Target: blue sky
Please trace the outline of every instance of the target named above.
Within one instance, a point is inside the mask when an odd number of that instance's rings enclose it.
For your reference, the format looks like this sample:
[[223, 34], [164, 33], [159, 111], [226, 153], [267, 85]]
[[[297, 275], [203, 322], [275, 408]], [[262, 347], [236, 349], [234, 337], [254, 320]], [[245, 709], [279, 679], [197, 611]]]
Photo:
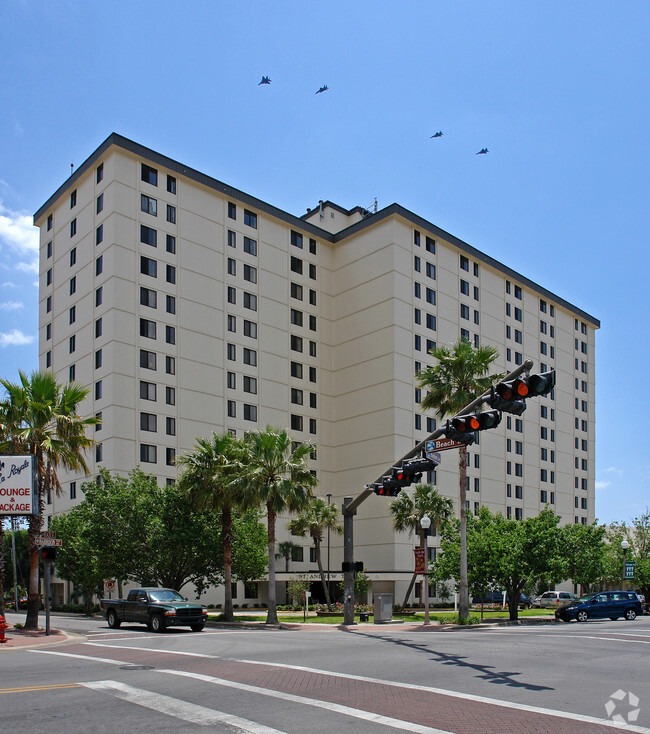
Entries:
[[[597, 343], [597, 517], [602, 521], [629, 520], [650, 506], [650, 454], [622, 409], [648, 416], [649, 393], [620, 392], [625, 381], [640, 383], [650, 361], [650, 340], [644, 336], [648, 311], [648, 203], [650, 191], [649, 72], [650, 5], [647, 0], [548, 2], [457, 0], [418, 2], [292, 2], [128, 0], [0, 0], [0, 46], [3, 50], [0, 128], [0, 375], [15, 380], [19, 371], [37, 369], [37, 238], [30, 215], [113, 130], [295, 214], [326, 198], [347, 207], [397, 202], [515, 269], [601, 320]], [[270, 76], [272, 84], [258, 87], [262, 75]], [[325, 83], [330, 90], [314, 94]]]

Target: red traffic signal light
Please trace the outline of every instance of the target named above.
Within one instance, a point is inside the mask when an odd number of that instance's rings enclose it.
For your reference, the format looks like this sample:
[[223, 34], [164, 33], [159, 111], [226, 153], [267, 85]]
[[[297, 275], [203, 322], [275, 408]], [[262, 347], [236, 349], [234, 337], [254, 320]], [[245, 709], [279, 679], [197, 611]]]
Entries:
[[521, 415], [525, 411], [527, 398], [547, 395], [555, 385], [555, 370], [547, 372], [503, 381], [492, 388], [489, 403], [493, 408], [517, 415]]
[[501, 420], [501, 414], [499, 410], [492, 410], [474, 414], [470, 414], [458, 416], [447, 422], [445, 433], [449, 438], [469, 445], [475, 442], [476, 438], [475, 432], [491, 429], [497, 427]]
[[515, 378], [515, 379], [499, 383], [495, 389], [498, 396], [503, 400], [507, 401], [520, 400], [529, 396], [529, 387], [526, 378]]
[[400, 466], [392, 466], [391, 474], [384, 476], [381, 482], [366, 486], [380, 496], [387, 496], [394, 497], [400, 494], [401, 489], [408, 486], [413, 483], [417, 483], [421, 480], [423, 472], [432, 470], [437, 466], [437, 462], [424, 458], [418, 458], [404, 461]]
[[52, 561], [56, 560], [56, 547], [45, 546], [41, 548], [41, 559], [44, 561]]

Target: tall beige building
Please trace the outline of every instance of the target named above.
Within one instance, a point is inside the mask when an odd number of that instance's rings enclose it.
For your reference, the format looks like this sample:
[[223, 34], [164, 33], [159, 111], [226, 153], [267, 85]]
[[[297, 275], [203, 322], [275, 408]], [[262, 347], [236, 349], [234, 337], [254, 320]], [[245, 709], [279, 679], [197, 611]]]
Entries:
[[[435, 419], [422, 411], [414, 374], [430, 363], [429, 349], [466, 337], [476, 345], [495, 345], [501, 355], [495, 368], [506, 374], [527, 359], [535, 360], [534, 372], [556, 369], [557, 383], [552, 395], [531, 401], [522, 417], [508, 416], [470, 449], [468, 497], [471, 512], [484, 505], [513, 518], [525, 518], [550, 505], [566, 522], [589, 523], [595, 519], [595, 340], [598, 319], [396, 203], [372, 213], [358, 207], [348, 210], [326, 200], [300, 218], [114, 133], [70, 177], [34, 215], [40, 231], [40, 368], [93, 387], [84, 412], [102, 417], [90, 466], [125, 473], [138, 465], [164, 483], [176, 479], [175, 457], [193, 446], [196, 438], [228, 430], [238, 434], [270, 424], [289, 428], [295, 438], [317, 444], [313, 467], [319, 479], [319, 494], [340, 505], [345, 496], [353, 496], [436, 428]], [[355, 557], [363, 561], [375, 591], [404, 592], [412, 571], [414, 539], [392, 531], [388, 499], [373, 496], [361, 505], [355, 520]], [[430, 480], [457, 503], [457, 455], [448, 450]], [[81, 498], [82, 477], [68, 476], [63, 498], [52, 498], [47, 514], [63, 511]], [[306, 539], [291, 538], [305, 549], [289, 566], [293, 572], [315, 571]], [[328, 554], [333, 578], [340, 578], [341, 540], [332, 536]]]

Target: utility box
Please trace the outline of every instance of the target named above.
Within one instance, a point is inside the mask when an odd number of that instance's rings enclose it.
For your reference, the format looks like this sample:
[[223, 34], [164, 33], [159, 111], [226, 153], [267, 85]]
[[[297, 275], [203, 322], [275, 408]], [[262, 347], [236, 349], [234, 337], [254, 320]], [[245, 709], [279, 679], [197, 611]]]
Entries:
[[393, 603], [393, 594], [389, 593], [379, 593], [374, 596], [374, 623], [379, 624], [392, 621]]

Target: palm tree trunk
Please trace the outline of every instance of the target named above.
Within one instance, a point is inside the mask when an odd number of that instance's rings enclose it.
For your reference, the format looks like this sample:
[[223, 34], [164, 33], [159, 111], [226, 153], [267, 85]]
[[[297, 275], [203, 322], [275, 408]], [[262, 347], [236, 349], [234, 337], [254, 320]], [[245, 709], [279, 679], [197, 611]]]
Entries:
[[29, 529], [28, 533], [29, 541], [29, 569], [28, 592], [27, 610], [24, 628], [27, 630], [37, 630], [40, 604], [39, 581], [39, 556], [37, 547], [35, 541], [36, 536], [40, 531], [40, 516], [36, 516], [32, 515], [29, 520]]
[[324, 592], [325, 599], [325, 603], [329, 606], [331, 602], [330, 599], [329, 591], [322, 564], [321, 555], [321, 544], [319, 539], [314, 536], [314, 543], [316, 560], [322, 585]]
[[[4, 530], [2, 526], [2, 521], [0, 521], [0, 615], [4, 616], [5, 612], [4, 587], [5, 569], [4, 536]], [[14, 582], [15, 586], [16, 582]]]
[[414, 573], [411, 580], [403, 601], [402, 607], [406, 609], [408, 602], [408, 600], [415, 584], [416, 580], [416, 574]]
[[224, 590], [225, 594], [224, 603], [224, 620], [228, 622], [234, 621], [234, 617], [232, 593], [232, 514], [229, 508], [222, 509], [222, 536], [224, 563]]
[[462, 445], [459, 449], [459, 489], [460, 511], [460, 568], [459, 591], [459, 620], [461, 621], [469, 619], [468, 567], [467, 548], [467, 522], [466, 499], [467, 455], [467, 445]]
[[268, 549], [268, 610], [266, 624], [278, 624], [276, 598], [275, 561], [275, 547], [276, 539], [275, 534], [276, 514], [270, 503], [267, 503], [267, 527]]

